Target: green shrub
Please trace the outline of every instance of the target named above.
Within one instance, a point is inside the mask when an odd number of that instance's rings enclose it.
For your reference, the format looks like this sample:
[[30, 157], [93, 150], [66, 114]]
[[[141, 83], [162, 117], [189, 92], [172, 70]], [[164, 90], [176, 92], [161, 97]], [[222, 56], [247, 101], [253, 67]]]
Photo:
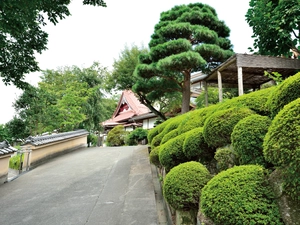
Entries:
[[150, 145], [152, 141], [155, 136], [158, 135], [159, 131], [159, 127], [155, 126], [157, 127], [155, 127], [150, 130], [149, 131], [147, 137], [148, 143], [150, 143]]
[[179, 128], [175, 129], [164, 135], [162, 139], [160, 145], [161, 143], [161, 145], [165, 143], [171, 139], [178, 136], [178, 129]]
[[166, 176], [164, 182], [163, 189], [163, 193], [166, 200], [174, 209], [179, 210], [193, 210], [198, 209], [199, 204], [200, 192], [201, 190], [211, 177], [211, 176], [206, 167], [201, 164], [197, 162], [191, 161], [179, 165], [171, 169], [171, 170]]
[[248, 164], [258, 164], [266, 167], [267, 163], [264, 158], [263, 153], [263, 141], [266, 134], [271, 123], [271, 121], [269, 117], [254, 114], [243, 119], [238, 122], [234, 128], [231, 137], [232, 145], [234, 149], [239, 155], [239, 162], [241, 165]]
[[231, 99], [228, 99], [218, 105], [218, 110], [229, 109], [227, 108], [238, 107], [245, 107], [250, 109], [258, 114], [263, 115], [269, 116], [270, 112], [267, 103], [269, 97], [276, 88], [275, 86], [269, 88], [251, 92]]
[[254, 112], [247, 108], [241, 108], [235, 107], [237, 108], [232, 108], [215, 112], [214, 114], [207, 119], [204, 125], [203, 133], [205, 140], [208, 144], [208, 145], [216, 148], [225, 146], [231, 143], [231, 134], [235, 125], [242, 119], [252, 114]]
[[215, 154], [214, 158], [216, 159], [217, 163], [217, 167], [218, 171], [228, 170], [226, 169], [231, 168], [234, 167], [232, 166], [238, 165], [238, 156], [236, 152], [234, 151], [229, 147], [226, 147], [222, 148], [218, 148]]
[[183, 151], [186, 157], [190, 160], [199, 161], [203, 163], [213, 160], [215, 149], [208, 146], [204, 139], [203, 134], [203, 128], [199, 127], [185, 133], [186, 137], [183, 144]]
[[203, 127], [204, 124], [206, 119], [212, 114], [213, 114], [218, 107], [217, 105], [211, 105], [211, 106], [204, 108], [191, 111], [183, 115], [186, 115], [186, 117], [184, 120], [180, 120], [182, 121], [178, 129], [180, 134], [184, 133], [195, 128], [202, 127]]
[[[21, 169], [20, 168], [20, 153], [19, 153], [16, 155], [12, 156], [9, 160], [9, 168], [17, 170]], [[22, 163], [24, 160], [24, 154], [22, 154]]]
[[153, 164], [157, 167], [161, 167], [161, 165], [159, 161], [159, 154], [160, 146], [159, 146], [155, 148], [150, 152], [149, 156], [150, 160], [150, 162]]
[[265, 137], [263, 145], [263, 152], [266, 160], [282, 169], [285, 174], [285, 188], [287, 193], [294, 199], [296, 198], [300, 201], [300, 97], [284, 107], [275, 117], [273, 120]]
[[300, 97], [300, 72], [290, 77], [285, 80], [279, 85], [277, 87], [273, 93], [271, 94], [269, 99], [267, 103], [271, 112], [271, 117], [274, 118], [279, 111], [287, 104]]
[[170, 169], [179, 164], [187, 161], [188, 160], [183, 152], [183, 145], [185, 137], [186, 137], [184, 133], [172, 139], [160, 146], [159, 156], [159, 160], [162, 166], [164, 166], [167, 172], [171, 170]]
[[107, 145], [110, 146], [121, 146], [125, 144], [125, 138], [127, 133], [124, 129], [124, 127], [123, 125], [119, 125], [110, 130], [107, 136]]
[[125, 139], [125, 143], [128, 145], [136, 145], [141, 141], [147, 138], [148, 130], [141, 128], [136, 128], [136, 129], [132, 131], [127, 135]]
[[280, 215], [278, 207], [274, 200], [274, 194], [271, 187], [268, 182], [268, 177], [263, 167], [256, 165], [245, 165], [241, 166], [237, 166], [221, 172], [214, 177], [206, 184], [202, 190], [201, 199], [201, 211], [216, 224], [229, 225], [261, 224], [276, 225], [283, 224]]
[[93, 134], [89, 134], [87, 137], [87, 143], [89, 147], [90, 145], [95, 147], [97, 145], [98, 137], [97, 135]]

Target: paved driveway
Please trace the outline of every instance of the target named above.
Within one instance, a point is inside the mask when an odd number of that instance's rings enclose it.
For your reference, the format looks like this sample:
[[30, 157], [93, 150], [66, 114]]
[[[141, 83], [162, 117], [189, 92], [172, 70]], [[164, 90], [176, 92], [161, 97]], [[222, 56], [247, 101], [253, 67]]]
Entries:
[[138, 225], [154, 225], [158, 224], [156, 206], [150, 165], [146, 146], [136, 146], [134, 147], [113, 147], [89, 148], [81, 149], [54, 159], [20, 176], [16, 179], [0, 186], [0, 224], [3, 225], [78, 225], [129, 225], [133, 224]]

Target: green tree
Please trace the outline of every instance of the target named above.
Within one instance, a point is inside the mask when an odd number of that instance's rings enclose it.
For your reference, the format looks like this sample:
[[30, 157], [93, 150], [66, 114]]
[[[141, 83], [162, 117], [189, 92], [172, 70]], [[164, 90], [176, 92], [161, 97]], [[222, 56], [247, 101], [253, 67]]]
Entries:
[[[46, 25], [47, 20], [55, 25], [62, 19], [71, 15], [68, 9], [68, 5], [70, 4], [71, 0], [59, 0], [55, 1], [51, 0], [0, 0], [0, 76], [5, 84], [13, 84], [20, 88], [24, 88], [28, 85], [24, 80], [25, 75], [31, 72], [40, 71], [36, 58], [36, 53], [41, 54], [43, 50], [47, 50], [48, 34], [41, 28]], [[83, 5], [106, 6], [105, 2], [101, 0], [83, 0]]]
[[178, 92], [182, 94], [182, 113], [189, 111], [190, 103], [190, 80], [192, 72], [201, 71], [206, 72], [215, 67], [228, 58], [233, 55], [232, 46], [228, 38], [230, 33], [229, 29], [224, 22], [218, 19], [216, 11], [210, 6], [200, 3], [192, 3], [194, 4], [175, 6], [171, 10], [161, 13], [159, 24], [155, 25], [154, 33], [149, 44], [150, 50], [150, 54], [144, 54], [139, 57], [140, 62], [135, 71], [136, 76], [143, 79], [138, 79], [133, 91], [146, 93], [154, 98], [158, 98], [162, 96], [166, 93]]
[[142, 91], [134, 90], [133, 87], [137, 80], [137, 79], [143, 82], [142, 78], [134, 76], [134, 72], [135, 68], [138, 64], [138, 58], [140, 54], [146, 54], [149, 52], [148, 49], [133, 44], [130, 48], [127, 44], [124, 49], [120, 52], [119, 58], [114, 60], [113, 69], [112, 73], [109, 74], [106, 80], [106, 89], [109, 91], [113, 89], [116, 89], [121, 91], [126, 90], [133, 90], [138, 98], [142, 104], [146, 105], [149, 109], [163, 120], [166, 120], [165, 113], [171, 111], [176, 108], [180, 105], [179, 100], [181, 96], [177, 93], [167, 93], [159, 97], [152, 98], [152, 96], [146, 94]]
[[278, 56], [283, 55], [288, 57], [293, 54], [298, 57], [300, 54], [300, 0], [251, 0], [249, 4], [250, 7], [247, 12], [246, 19], [249, 25], [253, 29], [254, 49], [249, 48], [253, 51], [257, 50], [258, 54]]
[[9, 136], [7, 128], [4, 124], [0, 124], [0, 142], [5, 141], [3, 140], [8, 140], [9, 138]]
[[19, 118], [15, 117], [7, 123], [5, 125], [8, 131], [8, 136], [10, 137], [10, 141], [12, 141], [20, 139], [24, 139], [30, 135], [29, 131], [27, 128], [26, 122]]

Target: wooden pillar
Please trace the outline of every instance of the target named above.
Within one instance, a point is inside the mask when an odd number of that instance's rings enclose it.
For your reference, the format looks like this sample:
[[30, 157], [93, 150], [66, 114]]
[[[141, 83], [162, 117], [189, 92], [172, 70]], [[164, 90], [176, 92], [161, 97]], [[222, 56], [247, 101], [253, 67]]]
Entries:
[[239, 96], [243, 95], [244, 94], [243, 85], [243, 80], [242, 67], [238, 67], [238, 90]]
[[218, 70], [217, 72], [218, 78], [218, 82], [219, 96], [219, 102], [222, 102], [223, 101], [223, 97], [222, 84], [222, 79], [221, 74]]
[[207, 82], [205, 81], [203, 81], [205, 96], [205, 105], [207, 108], [208, 104], [208, 91]]

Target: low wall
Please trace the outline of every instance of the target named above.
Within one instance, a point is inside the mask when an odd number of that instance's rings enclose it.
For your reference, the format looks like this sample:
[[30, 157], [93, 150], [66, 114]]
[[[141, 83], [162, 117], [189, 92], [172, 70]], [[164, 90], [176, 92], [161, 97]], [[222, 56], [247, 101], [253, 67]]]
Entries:
[[7, 154], [3, 156], [0, 156], [0, 184], [2, 184], [6, 182], [8, 177], [9, 160], [11, 156], [10, 154]]
[[83, 147], [87, 147], [87, 138], [88, 132], [84, 131], [82, 132], [67, 132], [71, 135], [65, 135], [66, 133], [59, 134], [55, 135], [49, 135], [46, 137], [39, 137], [39, 139], [34, 139], [26, 144], [22, 145], [22, 149], [31, 150], [30, 155], [25, 154], [23, 165], [23, 169], [27, 164], [31, 169], [45, 162], [50, 159], [67, 153]]

